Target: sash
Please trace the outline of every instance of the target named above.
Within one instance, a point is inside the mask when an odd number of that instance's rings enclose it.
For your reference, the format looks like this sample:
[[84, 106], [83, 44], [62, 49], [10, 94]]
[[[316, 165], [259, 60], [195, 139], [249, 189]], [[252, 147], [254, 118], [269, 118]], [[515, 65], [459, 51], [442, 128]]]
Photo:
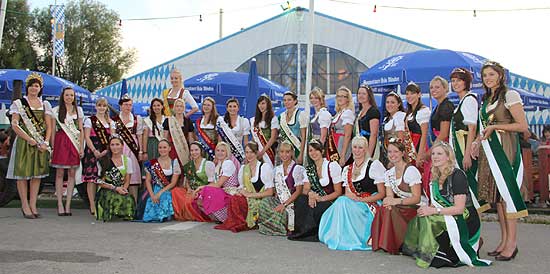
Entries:
[[333, 125], [331, 123], [330, 129], [328, 133], [327, 139], [325, 143], [325, 156], [327, 160], [332, 161], [339, 162], [340, 160], [340, 156], [338, 151], [337, 148], [335, 140], [336, 133]]
[[[476, 250], [479, 244], [480, 228], [472, 238], [470, 238], [468, 228], [464, 216], [469, 210], [465, 209], [465, 213], [453, 216], [449, 215], [443, 215], [451, 244], [461, 262], [469, 266], [487, 266], [491, 264], [492, 261], [480, 259], [477, 255]], [[439, 189], [439, 185], [437, 181], [432, 182], [431, 201], [436, 208], [442, 208], [449, 207], [453, 205], [440, 194]]]
[[164, 172], [160, 164], [157, 159], [153, 159], [144, 163], [144, 167], [148, 170], [154, 182], [164, 187], [170, 184], [170, 182], [164, 173]]
[[[225, 121], [222, 119], [218, 119], [217, 123], [217, 129], [219, 136], [220, 134], [221, 139], [228, 143], [231, 148], [231, 152], [240, 163], [244, 163], [245, 158], [244, 154], [244, 150], [241, 143], [236, 137]], [[241, 119], [240, 117], [237, 119]]]
[[[261, 199], [257, 198], [247, 198], [248, 208], [246, 219], [247, 224], [250, 229], [255, 226], [257, 221], [259, 217], [259, 211]], [[243, 178], [242, 176], [244, 188], [247, 192], [254, 193], [259, 193], [265, 190], [265, 186], [262, 186], [261, 190], [257, 192], [256, 191], [251, 181], [251, 174], [250, 165], [248, 164], [243, 167]], [[261, 173], [261, 168], [263, 163], [260, 164], [260, 169], [259, 173]], [[260, 174], [258, 174], [258, 180], [261, 180]]]
[[107, 149], [110, 135], [107, 131], [104, 126], [101, 122], [97, 117], [98, 116], [94, 115], [90, 117], [92, 127], [97, 137], [99, 138], [101, 147], [101, 151]]
[[[64, 122], [59, 121], [59, 108], [57, 107], [53, 110], [57, 123], [60, 127], [65, 133], [68, 137], [78, 153], [79, 149], [80, 151], [80, 141], [79, 139], [80, 131], [75, 125], [74, 121], [71, 116], [67, 114]], [[78, 108], [77, 111], [78, 113]]]
[[[15, 100], [14, 103], [17, 107], [19, 111], [21, 119], [27, 130], [30, 135], [29, 137], [33, 138], [38, 144], [42, 144], [46, 142], [43, 135], [38, 132], [45, 132], [45, 120], [42, 124], [31, 110], [30, 106], [25, 98], [21, 98], [20, 100]], [[52, 153], [51, 147], [47, 144], [47, 151]], [[47, 119], [45, 116], [43, 120]]]
[[[158, 141], [161, 141], [163, 138], [161, 133], [160, 135], [160, 128], [158, 134], [159, 132], [158, 136], [157, 134], [154, 130], [153, 125], [153, 121], [152, 121], [149, 116], [148, 118], [144, 118], [143, 121], [146, 125], [152, 132], [154, 137], [156, 137]], [[158, 130], [158, 125], [157, 128]], [[155, 122], [156, 124], [156, 121]]]
[[[410, 192], [406, 192], [402, 190], [398, 187], [403, 179], [402, 178], [400, 182], [397, 182], [395, 170], [394, 168], [394, 172], [389, 172], [389, 174], [388, 179], [393, 192], [401, 198], [408, 198], [412, 197], [412, 193]], [[402, 176], [403, 178], [406, 171], [406, 170], [410, 165], [407, 165], [404, 170]]]
[[[316, 166], [308, 155], [307, 157], [308, 163], [306, 169], [306, 173], [308, 177], [311, 186], [311, 190], [312, 190], [321, 196], [326, 196], [327, 194], [325, 190], [320, 183], [320, 181], [317, 173]], [[330, 168], [328, 167], [329, 168], [328, 172], [329, 178], [330, 180]], [[330, 161], [329, 164], [330, 166]]]
[[[130, 131], [123, 122], [119, 115], [116, 116], [112, 118], [115, 123], [115, 125], [117, 132], [120, 136], [124, 142], [130, 149], [133, 153], [135, 155], [136, 159], [139, 159], [139, 143], [136, 142], [133, 137], [131, 132]], [[133, 131], [135, 132], [136, 130], [138, 121], [136, 116], [132, 114], [134, 119]]]
[[[263, 150], [265, 146], [266, 146], [268, 141], [265, 137], [262, 131], [259, 127], [253, 127], [252, 134], [252, 136], [254, 140], [258, 145], [259, 151]], [[274, 166], [275, 160], [275, 154], [272, 148], [268, 148], [270, 149], [266, 150], [262, 158], [264, 163], [269, 163], [273, 166]]]
[[196, 127], [198, 140], [202, 146], [204, 151], [208, 154], [208, 159], [212, 160], [214, 157], [214, 153], [216, 145], [204, 131], [201, 127], [201, 118], [200, 118], [196, 120]]
[[189, 160], [189, 147], [187, 143], [186, 137], [176, 118], [173, 116], [166, 118], [168, 119], [170, 134], [174, 146], [173, 146], [176, 151], [177, 156], [181, 166], [184, 166]]
[[[276, 169], [274, 181], [277, 196], [280, 202], [282, 203], [288, 200], [292, 195], [284, 177], [284, 167], [281, 163], [281, 168]], [[292, 203], [287, 205], [285, 209], [288, 215], [288, 229], [292, 232], [294, 229], [294, 221], [295, 215], [293, 207], [294, 207], [294, 203]], [[292, 173], [296, 165], [295, 163], [291, 166], [291, 168], [287, 176], [293, 176]]]
[[[526, 207], [519, 189], [523, 179], [523, 165], [521, 157], [521, 149], [518, 141], [517, 146], [516, 153], [513, 165], [509, 162], [500, 142], [500, 134], [496, 130], [491, 133], [490, 138], [481, 141], [482, 146], [489, 163], [490, 169], [493, 176], [499, 192], [506, 204], [506, 218], [518, 218], [527, 216], [528, 214]], [[492, 122], [492, 116], [486, 112], [487, 102], [482, 105], [480, 113], [480, 132], [483, 132], [486, 126]]]
[[[110, 184], [116, 186], [114, 187], [119, 187], [123, 186], [124, 182], [124, 176], [121, 172], [112, 161], [113, 160], [109, 159], [110, 167], [107, 167], [105, 173], [105, 177], [103, 178], [99, 178], [97, 179], [97, 183], [102, 184]], [[126, 169], [128, 157], [126, 157], [122, 157], [123, 159], [123, 164]]]
[[[353, 162], [352, 164], [348, 165], [347, 182], [347, 184], [351, 192], [355, 194], [357, 196], [362, 198], [371, 196], [372, 194], [367, 192], [359, 193], [356, 189], [353, 183], [353, 179], [352, 175], [354, 164]], [[375, 215], [376, 215], [378, 204], [374, 202], [368, 202], [366, 204], [374, 216]], [[366, 172], [365, 176], [368, 176], [368, 173], [370, 168], [368, 168]], [[365, 163], [369, 165], [371, 164], [369, 163]], [[371, 162], [371, 160], [368, 161]]]
[[[289, 126], [287, 122], [287, 114], [286, 116], [287, 111], [285, 110], [280, 116], [279, 122], [281, 131], [280, 132], [280, 136], [283, 141], [287, 140], [294, 146], [295, 156], [296, 157], [298, 157], [300, 153], [301, 147], [300, 148], [301, 143], [299, 138], [293, 133]], [[298, 117], [298, 121], [296, 121], [296, 120], [298, 113], [298, 109], [295, 109], [294, 118], [295, 122], [299, 123], [299, 119]]]

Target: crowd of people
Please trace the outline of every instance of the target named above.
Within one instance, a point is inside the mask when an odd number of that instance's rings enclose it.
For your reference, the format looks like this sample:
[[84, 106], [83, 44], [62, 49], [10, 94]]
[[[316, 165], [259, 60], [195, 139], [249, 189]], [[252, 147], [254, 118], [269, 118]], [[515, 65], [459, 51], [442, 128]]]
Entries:
[[[151, 100], [149, 117], [138, 117], [132, 113], [132, 99], [126, 94], [119, 101], [120, 113], [111, 118], [107, 101], [101, 97], [96, 103], [96, 114], [86, 118], [76, 104], [74, 90], [63, 88], [58, 107], [52, 109], [49, 103], [40, 99], [43, 83], [39, 74], [31, 74], [26, 81], [26, 96], [13, 102], [10, 109], [12, 127], [17, 136], [12, 146], [7, 178], [16, 179], [24, 218], [41, 218], [36, 203], [40, 179], [48, 175], [50, 166], [56, 167], [57, 213], [61, 216], [71, 216], [71, 194], [62, 203], [63, 172], [68, 169], [67, 192], [72, 193], [77, 168], [82, 165], [82, 181], [87, 184], [90, 213], [103, 222], [118, 219], [148, 222], [181, 221], [216, 222], [215, 228], [235, 232], [256, 229], [262, 234], [284, 236], [293, 241], [319, 241], [336, 250], [382, 250], [390, 254], [412, 255], [420, 267], [470, 265], [483, 266], [491, 263], [480, 258], [478, 252], [482, 244], [480, 213], [496, 206], [501, 232], [500, 242], [488, 255], [500, 261], [509, 261], [517, 255], [517, 219], [528, 214], [519, 190], [523, 181], [518, 134], [528, 130], [521, 98], [517, 92], [507, 89], [504, 68], [496, 62], [486, 62], [481, 71], [484, 93], [480, 106], [475, 94], [470, 91], [473, 73], [463, 68], [455, 68], [449, 76], [452, 89], [461, 99], [456, 108], [447, 97], [449, 82], [438, 75], [430, 83], [430, 92], [438, 104], [432, 111], [422, 103], [420, 87], [412, 82], [406, 89], [406, 107], [398, 93], [391, 92], [386, 96], [384, 113], [379, 112], [371, 87], [362, 84], [357, 91], [357, 108], [350, 89], [343, 87], [337, 89], [335, 115], [327, 111], [324, 92], [317, 88], [311, 91], [309, 99], [314, 110], [310, 117], [298, 107], [298, 96], [292, 92], [285, 92], [283, 99], [284, 111], [276, 117], [270, 98], [264, 95], [259, 96], [254, 117], [239, 116], [239, 101], [231, 99], [226, 102], [226, 114], [218, 114], [215, 99], [206, 96], [201, 103], [201, 117], [190, 121], [191, 115], [199, 110], [198, 104], [184, 87], [181, 73], [175, 70], [170, 73], [171, 88], [162, 92], [162, 97]], [[185, 111], [188, 104], [192, 111]]]

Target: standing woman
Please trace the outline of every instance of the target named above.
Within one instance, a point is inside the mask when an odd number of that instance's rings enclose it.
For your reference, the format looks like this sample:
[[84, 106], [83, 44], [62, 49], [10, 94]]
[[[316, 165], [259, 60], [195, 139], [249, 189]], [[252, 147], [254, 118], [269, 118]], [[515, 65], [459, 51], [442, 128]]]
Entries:
[[[448, 99], [448, 94], [449, 86], [447, 80], [446, 80], [440, 76], [435, 76], [430, 83], [430, 91], [432, 98], [436, 99], [438, 104], [431, 114], [431, 127], [430, 132], [432, 144], [433, 143], [438, 140], [447, 142], [448, 140], [450, 129], [450, 122], [452, 118], [454, 107], [453, 103]], [[429, 157], [429, 155], [426, 155], [426, 161]]]
[[307, 241], [319, 241], [318, 235], [319, 227], [323, 213], [327, 210], [335, 199], [342, 194], [341, 177], [341, 166], [336, 162], [332, 162], [323, 157], [323, 147], [318, 139], [314, 139], [309, 142], [308, 149], [308, 154], [312, 161], [313, 168], [307, 171], [307, 175], [302, 194], [295, 200], [295, 229], [288, 237], [289, 240]]
[[303, 191], [303, 185], [306, 178], [306, 173], [303, 166], [296, 164], [294, 157], [294, 147], [287, 141], [279, 144], [278, 154], [282, 162], [281, 165], [277, 166], [274, 171], [274, 185], [276, 199], [271, 199], [263, 198], [260, 204], [260, 210], [258, 222], [260, 233], [266, 235], [283, 236], [287, 236], [288, 232], [294, 231], [295, 212], [294, 211], [294, 203], [298, 197]]
[[171, 142], [173, 152], [170, 155], [172, 159], [178, 159], [180, 168], [184, 166], [189, 160], [189, 143], [193, 141], [192, 137], [194, 128], [192, 122], [184, 116], [185, 102], [181, 99], [177, 99], [174, 103], [173, 116], [167, 117], [163, 124], [164, 134], [165, 138]]
[[361, 85], [357, 92], [357, 98], [359, 105], [359, 113], [358, 113], [355, 125], [356, 129], [356, 136], [359, 135], [368, 139], [368, 148], [367, 153], [372, 156], [373, 159], [378, 160], [380, 157], [380, 149], [378, 137], [380, 118], [380, 112], [376, 103], [373, 92], [371, 87], [367, 85]]
[[216, 128], [216, 124], [219, 116], [216, 108], [216, 104], [215, 100], [211, 97], [204, 97], [202, 104], [202, 110], [203, 116], [196, 120], [195, 125], [197, 140], [202, 146], [206, 154], [208, 160], [213, 160], [217, 143], [220, 139]]
[[259, 217], [260, 207], [262, 200], [267, 199], [275, 199], [273, 196], [273, 167], [269, 164], [258, 161], [257, 157], [258, 149], [258, 145], [254, 142], [249, 142], [245, 147], [245, 153], [247, 164], [241, 166], [238, 174], [239, 184], [239, 192], [230, 197], [229, 206], [228, 217], [224, 223], [215, 227], [216, 229], [229, 230], [236, 232], [252, 229], [257, 226], [257, 222]]
[[474, 204], [481, 213], [491, 207], [487, 204], [481, 205], [477, 204], [478, 200], [478, 183], [477, 179], [478, 163], [477, 159], [472, 154], [472, 144], [477, 136], [477, 127], [479, 110], [477, 97], [474, 93], [470, 92], [471, 83], [473, 78], [471, 72], [464, 68], [455, 68], [450, 76], [452, 88], [459, 97], [460, 101], [457, 107], [454, 111], [451, 122], [451, 131], [449, 143], [454, 150], [458, 166], [464, 171], [467, 177], [469, 185], [473, 193]]
[[[507, 89], [504, 68], [496, 62], [486, 62], [481, 71], [483, 84], [485, 92], [482, 98], [482, 104], [480, 112], [480, 136], [472, 143], [473, 155], [479, 154], [479, 172], [480, 184], [478, 188], [479, 199], [496, 205], [501, 233], [500, 243], [494, 251], [489, 252], [489, 256], [496, 256], [496, 260], [505, 261], [513, 259], [518, 254], [517, 241], [517, 218], [526, 217], [528, 213], [520, 192], [523, 177], [521, 153], [518, 134], [529, 130], [520, 96], [516, 91]], [[478, 146], [481, 140], [482, 149]]]
[[138, 219], [141, 219], [145, 222], [162, 222], [171, 220], [174, 213], [172, 202], [172, 195], [171, 191], [178, 181], [181, 171], [179, 163], [176, 159], [171, 159], [169, 153], [171, 149], [171, 145], [166, 139], [162, 139], [158, 144], [159, 157], [143, 163], [146, 170], [145, 186], [147, 191], [144, 196], [140, 198], [140, 203], [145, 203], [144, 211], [141, 215], [138, 211]]
[[[84, 115], [82, 109], [76, 105], [75, 92], [71, 87], [65, 87], [60, 96], [59, 105], [53, 109], [54, 116], [52, 123], [58, 125], [52, 128], [54, 133], [52, 134], [53, 152], [51, 162], [51, 166], [56, 168], [56, 176], [55, 181], [57, 201], [57, 212], [58, 216], [72, 216], [70, 208], [71, 204], [71, 200], [75, 183], [75, 176], [77, 168], [80, 166], [80, 159], [84, 153], [84, 142], [83, 119]], [[66, 168], [68, 170], [67, 195], [64, 209], [63, 205], [63, 177]]]
[[276, 143], [279, 132], [279, 123], [277, 118], [274, 113], [271, 100], [267, 95], [263, 94], [258, 98], [256, 109], [255, 116], [249, 119], [252, 126], [251, 134], [253, 139], [258, 145], [259, 149], [258, 158], [263, 160], [264, 163], [268, 163], [274, 166], [275, 162], [275, 155]]
[[309, 99], [311, 105], [314, 109], [313, 117], [310, 121], [310, 128], [311, 134], [308, 138], [320, 140], [322, 144], [325, 144], [328, 136], [328, 131], [332, 120], [332, 116], [326, 107], [325, 95], [321, 89], [316, 87], [311, 91]]
[[115, 129], [114, 123], [110, 118], [108, 112], [108, 101], [104, 98], [99, 98], [96, 102], [96, 114], [89, 117], [84, 120], [84, 132], [85, 140], [87, 145], [85, 151], [84, 157], [82, 161], [82, 181], [87, 184], [87, 192], [90, 205], [90, 214], [95, 215], [96, 180], [98, 179], [98, 167], [97, 163], [99, 159], [107, 155], [109, 149], [108, 145], [111, 134]]
[[163, 139], [163, 124], [165, 120], [165, 117], [163, 113], [164, 109], [164, 104], [162, 100], [158, 98], [155, 98], [151, 101], [149, 110], [150, 112], [149, 117], [143, 118], [143, 122], [144, 124], [142, 138], [143, 150], [143, 154], [141, 154], [141, 161], [145, 161], [158, 158], [159, 155], [158, 150], [158, 145], [159, 141]]
[[408, 222], [416, 216], [416, 211], [421, 200], [421, 175], [417, 168], [409, 163], [405, 154], [405, 146], [401, 140], [397, 139], [390, 139], [388, 147], [388, 157], [393, 166], [389, 170], [385, 172], [385, 189], [386, 196], [383, 200], [383, 206], [377, 211], [373, 221], [371, 234], [372, 240], [372, 251], [382, 249], [391, 254], [398, 254], [405, 237]]
[[183, 86], [183, 80], [182, 75], [180, 71], [174, 68], [170, 74], [170, 81], [172, 88], [164, 90], [162, 93], [164, 104], [164, 114], [167, 116], [173, 115], [172, 114], [174, 103], [176, 99], [182, 99], [191, 106], [191, 111], [185, 114], [185, 117], [188, 118], [194, 113], [198, 111], [198, 105], [188, 90], [185, 90]]
[[133, 103], [131, 98], [126, 93], [119, 101], [120, 111], [119, 115], [113, 117], [113, 121], [115, 122], [116, 132], [124, 142], [123, 152], [129, 159], [132, 163], [133, 171], [131, 176], [129, 188], [130, 195], [134, 197], [135, 201], [137, 202], [138, 189], [141, 184], [141, 172], [140, 165], [138, 160], [140, 155], [145, 154], [142, 150], [143, 146], [141, 143], [142, 139], [143, 127], [142, 122], [140, 117], [133, 114], [132, 111], [132, 107]]
[[322, 216], [319, 231], [319, 239], [331, 249], [336, 250], [371, 250], [371, 243], [370, 239], [371, 229], [371, 225], [378, 207], [385, 196], [384, 178], [385, 168], [378, 160], [372, 160], [367, 152], [368, 148], [368, 142], [366, 138], [362, 136], [357, 136], [352, 139], [352, 144], [353, 162], [344, 167], [342, 174], [343, 184], [345, 188], [345, 196], [340, 196], [327, 210]]
[[201, 144], [195, 141], [190, 144], [190, 160], [183, 168], [184, 183], [183, 187], [177, 187], [172, 190], [172, 199], [174, 210], [174, 218], [179, 221], [192, 221], [207, 222], [211, 219], [201, 211], [197, 203], [198, 194], [201, 188], [209, 184], [213, 184], [215, 180], [215, 164], [211, 161], [206, 160]]
[[392, 91], [386, 96], [384, 126], [384, 152], [381, 156], [381, 161], [386, 167], [390, 167], [391, 163], [388, 159], [388, 154], [387, 152], [390, 139], [398, 139], [409, 143], [404, 147], [407, 149], [405, 153], [406, 161], [409, 162], [414, 158], [414, 148], [405, 131], [406, 131], [405, 121], [406, 115], [401, 97], [396, 93]]
[[49, 173], [49, 161], [51, 150], [48, 141], [50, 139], [52, 131], [52, 122], [49, 116], [53, 116], [51, 105], [48, 101], [43, 101], [39, 98], [42, 94], [43, 80], [39, 73], [31, 73], [26, 80], [26, 96], [20, 99], [14, 101], [10, 107], [10, 114], [12, 115], [11, 124], [12, 128], [16, 134], [15, 140], [12, 146], [11, 155], [8, 167], [7, 178], [17, 180], [17, 187], [19, 196], [21, 200], [21, 208], [23, 216], [28, 219], [33, 219], [41, 217], [36, 208], [36, 203], [40, 185], [41, 178], [47, 177]]
[[409, 222], [402, 253], [415, 257], [417, 266], [425, 268], [431, 266], [439, 268], [446, 266], [455, 267], [460, 265], [460, 263], [471, 266], [484, 266], [489, 265], [489, 261], [480, 260], [478, 256], [481, 221], [477, 211], [472, 202], [468, 183], [464, 172], [456, 167], [456, 161], [450, 145], [444, 142], [437, 142], [432, 148], [431, 152], [432, 166], [432, 180], [431, 184], [432, 190], [431, 205], [423, 205], [417, 211], [417, 216]]
[[296, 160], [298, 164], [302, 164], [303, 160], [303, 152], [305, 149], [306, 133], [309, 122], [305, 112], [298, 110], [297, 106], [298, 102], [298, 98], [296, 94], [290, 91], [286, 91], [283, 96], [283, 102], [285, 109], [279, 116], [280, 133], [279, 137], [281, 143], [288, 140], [294, 147]]
[[337, 147], [339, 158], [339, 165], [343, 167], [351, 155], [351, 140], [353, 132], [353, 127], [355, 119], [355, 107], [351, 91], [346, 86], [341, 86], [336, 93], [336, 113], [331, 123], [331, 131], [329, 134], [334, 141], [334, 143]]
[[135, 212], [135, 199], [129, 194], [128, 189], [130, 185], [131, 175], [134, 172], [131, 159], [123, 153], [124, 142], [118, 137], [112, 136], [109, 142], [109, 153], [104, 157], [99, 160], [99, 177], [97, 181], [99, 188], [97, 193], [96, 208], [96, 216], [97, 220], [110, 221], [114, 216], [126, 220], [132, 220]]
[[248, 136], [250, 133], [250, 125], [249, 120], [239, 115], [239, 103], [237, 99], [233, 98], [226, 101], [226, 112], [222, 120], [220, 117], [217, 122], [218, 132], [222, 140], [230, 145], [232, 153], [242, 165], [244, 162], [245, 158], [243, 146], [243, 138], [244, 140], [244, 144], [248, 144]]

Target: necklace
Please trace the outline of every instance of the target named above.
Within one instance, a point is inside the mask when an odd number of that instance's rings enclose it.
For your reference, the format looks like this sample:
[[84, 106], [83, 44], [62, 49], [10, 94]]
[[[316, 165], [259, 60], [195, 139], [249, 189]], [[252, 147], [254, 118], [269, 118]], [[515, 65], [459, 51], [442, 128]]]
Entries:
[[365, 160], [364, 160], [360, 163], [362, 164], [357, 165], [355, 161], [354, 160], [353, 165], [354, 165], [352, 175], [353, 179], [357, 179], [358, 176], [360, 176], [363, 164], [365, 163]]

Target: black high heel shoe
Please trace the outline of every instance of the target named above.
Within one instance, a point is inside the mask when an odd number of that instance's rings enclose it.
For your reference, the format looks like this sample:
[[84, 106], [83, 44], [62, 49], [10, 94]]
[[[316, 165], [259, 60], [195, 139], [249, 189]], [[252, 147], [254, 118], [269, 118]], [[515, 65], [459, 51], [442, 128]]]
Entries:
[[24, 218], [29, 219], [36, 219], [36, 216], [33, 214], [25, 214], [23, 209], [21, 209], [21, 212], [24, 217]]
[[508, 256], [499, 255], [495, 257], [495, 260], [500, 261], [509, 261], [515, 258], [519, 251], [517, 247], [516, 248], [514, 251], [511, 256], [507, 257]]
[[501, 251], [493, 250], [495, 251], [487, 252], [487, 254], [488, 256], [495, 257], [500, 255]]

